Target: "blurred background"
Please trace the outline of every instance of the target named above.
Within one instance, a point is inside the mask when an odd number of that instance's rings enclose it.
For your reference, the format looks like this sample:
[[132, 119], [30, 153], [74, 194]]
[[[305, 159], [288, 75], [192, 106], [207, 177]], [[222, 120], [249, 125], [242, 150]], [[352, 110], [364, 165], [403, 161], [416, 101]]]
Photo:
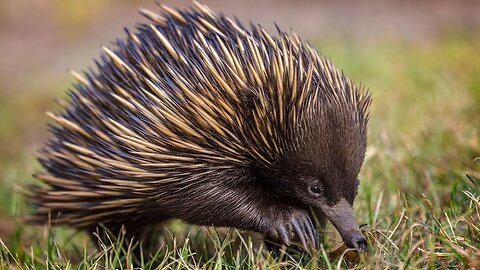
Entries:
[[[480, 99], [480, 1], [381, 1], [373, 0], [361, 1], [263, 0], [229, 1], [204, 1], [216, 12], [238, 17], [242, 21], [259, 23], [274, 33], [274, 21], [284, 30], [292, 29], [304, 39], [310, 41], [322, 54], [327, 56], [352, 79], [358, 84], [365, 84], [371, 91], [374, 97], [370, 128], [370, 144], [365, 168], [362, 172], [362, 185], [356, 209], [372, 209], [378, 194], [385, 194], [385, 210], [397, 191], [413, 194], [432, 192], [434, 206], [442, 207], [451, 190], [466, 173], [478, 175], [473, 159], [479, 155]], [[22, 243], [11, 239], [26, 237], [19, 232], [15, 216], [28, 210], [22, 198], [13, 191], [15, 185], [34, 181], [30, 174], [40, 169], [35, 160], [36, 151], [48, 135], [46, 125], [49, 121], [44, 113], [49, 110], [56, 110], [54, 99], [64, 97], [73, 80], [68, 71], [85, 69], [93, 66], [93, 59], [99, 56], [102, 45], [111, 46], [114, 39], [124, 37], [123, 26], [133, 30], [136, 23], [147, 21], [137, 11], [141, 6], [158, 12], [154, 1], [100, 0], [0, 0], [0, 238], [9, 243]], [[191, 5], [190, 1], [158, 1], [171, 7], [185, 8]], [[360, 223], [370, 223], [371, 219], [361, 217]]]

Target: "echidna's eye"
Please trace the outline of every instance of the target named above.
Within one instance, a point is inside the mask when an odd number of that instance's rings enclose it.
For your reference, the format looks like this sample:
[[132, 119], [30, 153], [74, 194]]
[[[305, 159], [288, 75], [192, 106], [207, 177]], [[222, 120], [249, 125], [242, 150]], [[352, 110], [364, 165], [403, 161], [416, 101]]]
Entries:
[[313, 185], [310, 187], [310, 191], [315, 194], [320, 194], [322, 192], [322, 188], [318, 185]]

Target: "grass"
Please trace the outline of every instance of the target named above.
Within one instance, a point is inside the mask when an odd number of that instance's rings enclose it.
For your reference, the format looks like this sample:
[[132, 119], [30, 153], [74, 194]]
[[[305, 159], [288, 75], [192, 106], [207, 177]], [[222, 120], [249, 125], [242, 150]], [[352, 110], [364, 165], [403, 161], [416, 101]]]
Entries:
[[[159, 251], [151, 256], [144, 254], [139, 262], [134, 264], [131, 250], [124, 246], [122, 237], [112, 236], [97, 249], [85, 234], [63, 228], [33, 227], [20, 224], [15, 217], [28, 211], [28, 206], [20, 196], [13, 191], [15, 185], [33, 181], [30, 174], [40, 168], [33, 158], [35, 148], [45, 136], [44, 125], [46, 121], [40, 111], [52, 106], [51, 98], [60, 96], [58, 89], [64, 88], [65, 77], [60, 79], [54, 91], [33, 91], [23, 95], [10, 95], [1, 100], [0, 156], [0, 269], [132, 269], [138, 267], [145, 269], [258, 269], [282, 269], [393, 268], [408, 269], [480, 268], [480, 161], [474, 159], [480, 155], [480, 76], [480, 59], [477, 52], [480, 45], [480, 37], [453, 32], [433, 41], [418, 43], [389, 39], [365, 45], [357, 42], [329, 41], [316, 44], [320, 51], [328, 56], [354, 80], [365, 84], [370, 88], [374, 99], [370, 126], [367, 158], [361, 173], [361, 186], [355, 205], [355, 212], [362, 229], [369, 240], [369, 252], [358, 256], [342, 247], [340, 238], [331, 225], [317, 254], [309, 254], [293, 251], [276, 255], [258, 249], [258, 237], [236, 231], [192, 226], [173, 221], [166, 225]], [[41, 134], [35, 138], [30, 134]]]

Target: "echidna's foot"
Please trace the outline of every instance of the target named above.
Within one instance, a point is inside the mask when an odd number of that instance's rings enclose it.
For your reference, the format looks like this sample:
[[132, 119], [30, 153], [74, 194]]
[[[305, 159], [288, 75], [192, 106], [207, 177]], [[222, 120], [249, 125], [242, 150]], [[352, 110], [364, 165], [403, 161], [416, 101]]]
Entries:
[[301, 243], [306, 250], [317, 249], [317, 245], [318, 241], [317, 232], [307, 212], [303, 210], [297, 209], [292, 209], [288, 212], [279, 214], [276, 220], [268, 232], [268, 236], [275, 239], [281, 239], [289, 247], [292, 239], [293, 241], [297, 236]]

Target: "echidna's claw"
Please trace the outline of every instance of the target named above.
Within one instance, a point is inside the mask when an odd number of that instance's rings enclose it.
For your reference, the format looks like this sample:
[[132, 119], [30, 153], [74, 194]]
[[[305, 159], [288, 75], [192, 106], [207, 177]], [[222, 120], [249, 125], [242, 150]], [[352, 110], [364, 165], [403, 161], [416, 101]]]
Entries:
[[276, 229], [282, 240], [287, 246], [290, 246], [290, 239], [287, 227], [283, 224], [279, 224]]
[[311, 242], [313, 249], [317, 250], [318, 248], [318, 236], [317, 231], [310, 218], [307, 216], [304, 221], [306, 229], [307, 232]]
[[293, 219], [291, 221], [292, 224], [298, 237], [299, 237], [300, 241], [304, 247], [304, 248], [308, 249], [307, 243], [307, 239], [304, 222], [298, 222], [300, 221], [296, 218], [298, 217], [293, 217]]
[[316, 230], [311, 220], [309, 215], [303, 212], [302, 214], [293, 216], [291, 222], [300, 241], [306, 250], [311, 250], [310, 249], [316, 250], [318, 241], [317, 234]]

